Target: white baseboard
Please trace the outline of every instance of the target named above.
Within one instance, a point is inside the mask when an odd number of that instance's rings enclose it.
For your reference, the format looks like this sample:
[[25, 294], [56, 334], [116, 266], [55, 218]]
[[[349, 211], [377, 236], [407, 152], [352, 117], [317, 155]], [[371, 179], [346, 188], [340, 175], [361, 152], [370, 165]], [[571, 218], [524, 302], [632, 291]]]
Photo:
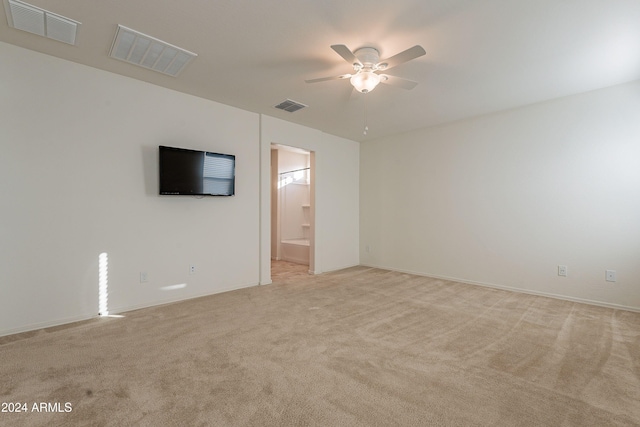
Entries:
[[608, 308], [630, 311], [635, 312], [640, 312], [640, 307], [627, 306], [600, 301], [586, 299], [565, 295], [537, 291], [495, 284], [470, 280], [466, 279], [451, 277], [413, 271], [393, 268], [368, 264], [361, 264], [362, 266], [398, 272], [420, 276], [480, 286], [533, 295], [581, 303]]
[[0, 337], [11, 335], [18, 334], [40, 330], [64, 325], [88, 320], [93, 319], [98, 317], [97, 310], [97, 306], [95, 315], [77, 316], [50, 321], [40, 322], [35, 323], [16, 328], [5, 330], [0, 331]]
[[[257, 284], [250, 284], [246, 285], [235, 286], [221, 289], [214, 292], [191, 295], [185, 298], [160, 300], [142, 304], [124, 306], [120, 307], [109, 307], [109, 315], [116, 315], [140, 309], [159, 306], [217, 294], [257, 286]], [[99, 318], [96, 307], [96, 315], [78, 316], [31, 324], [22, 327], [0, 331], [0, 337], [29, 332], [55, 327], [87, 320]]]
[[244, 285], [234, 286], [221, 289], [214, 292], [208, 292], [187, 296], [189, 297], [174, 299], [165, 299], [153, 301], [148, 303], [119, 307], [109, 308], [109, 314], [120, 314], [136, 310], [153, 307], [180, 302], [203, 297], [209, 296], [256, 286], [259, 284], [248, 284]]

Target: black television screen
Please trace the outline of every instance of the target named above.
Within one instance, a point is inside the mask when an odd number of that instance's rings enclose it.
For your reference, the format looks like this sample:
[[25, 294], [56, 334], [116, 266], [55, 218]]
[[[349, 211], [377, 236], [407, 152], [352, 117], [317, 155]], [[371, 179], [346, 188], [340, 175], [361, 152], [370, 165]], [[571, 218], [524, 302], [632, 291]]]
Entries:
[[160, 195], [231, 196], [235, 194], [235, 155], [223, 154], [164, 146], [159, 146], [159, 191]]

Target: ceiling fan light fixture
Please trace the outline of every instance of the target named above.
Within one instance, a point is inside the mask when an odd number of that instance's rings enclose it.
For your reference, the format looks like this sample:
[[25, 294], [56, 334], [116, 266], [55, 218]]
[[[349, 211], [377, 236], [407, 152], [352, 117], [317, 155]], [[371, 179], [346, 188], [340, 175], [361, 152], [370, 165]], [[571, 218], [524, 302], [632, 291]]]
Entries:
[[367, 93], [373, 90], [380, 82], [380, 75], [377, 74], [371, 71], [361, 71], [351, 77], [350, 81], [354, 88], [359, 92], [363, 93]]
[[377, 72], [383, 72], [389, 69], [412, 60], [426, 54], [425, 50], [421, 46], [417, 45], [403, 51], [381, 62], [379, 52], [375, 48], [369, 47], [364, 47], [352, 52], [346, 45], [332, 45], [331, 48], [345, 60], [353, 66], [354, 74], [345, 74], [337, 76], [317, 78], [305, 80], [306, 83], [314, 83], [332, 80], [349, 79], [353, 87], [360, 93], [367, 93], [376, 88], [379, 83], [384, 83], [406, 89], [413, 89], [418, 83], [400, 77], [383, 74], [377, 74]]

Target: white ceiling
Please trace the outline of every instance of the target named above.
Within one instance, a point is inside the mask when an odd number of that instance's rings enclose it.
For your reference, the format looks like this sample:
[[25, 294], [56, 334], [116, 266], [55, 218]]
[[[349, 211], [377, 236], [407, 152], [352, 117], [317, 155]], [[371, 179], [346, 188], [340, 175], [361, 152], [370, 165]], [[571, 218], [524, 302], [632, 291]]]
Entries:
[[[76, 47], [10, 28], [2, 15], [0, 19], [0, 40], [5, 42], [258, 113], [269, 115], [358, 141], [362, 141], [511, 108], [640, 79], [640, 0], [272, 0], [268, 1], [246, 0], [25, 0], [31, 4], [81, 22]], [[333, 44], [344, 44], [353, 50], [366, 46], [375, 47], [384, 59], [419, 43], [428, 54], [388, 71], [392, 74], [420, 82], [412, 91], [384, 85], [365, 95], [352, 91], [348, 80], [306, 84], [303, 80], [352, 72], [351, 67], [329, 47]], [[107, 57], [118, 25], [120, 24], [199, 54], [176, 79]], [[288, 98], [310, 106], [293, 114], [277, 110], [273, 106]], [[363, 135], [365, 111], [370, 132]]]

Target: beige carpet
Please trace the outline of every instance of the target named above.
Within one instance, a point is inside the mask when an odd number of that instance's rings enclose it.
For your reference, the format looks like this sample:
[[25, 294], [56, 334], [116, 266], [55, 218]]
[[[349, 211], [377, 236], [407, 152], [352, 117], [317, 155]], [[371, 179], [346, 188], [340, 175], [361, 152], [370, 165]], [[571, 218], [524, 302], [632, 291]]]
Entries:
[[[0, 413], [0, 425], [36, 426], [201, 426], [307, 426], [640, 426], [640, 313], [614, 310], [363, 267], [357, 267], [312, 277], [299, 270], [291, 276], [279, 275], [276, 283], [128, 313], [126, 317], [102, 319], [0, 339], [0, 402], [27, 402], [27, 413]], [[32, 412], [39, 403], [59, 404], [59, 412]]]

